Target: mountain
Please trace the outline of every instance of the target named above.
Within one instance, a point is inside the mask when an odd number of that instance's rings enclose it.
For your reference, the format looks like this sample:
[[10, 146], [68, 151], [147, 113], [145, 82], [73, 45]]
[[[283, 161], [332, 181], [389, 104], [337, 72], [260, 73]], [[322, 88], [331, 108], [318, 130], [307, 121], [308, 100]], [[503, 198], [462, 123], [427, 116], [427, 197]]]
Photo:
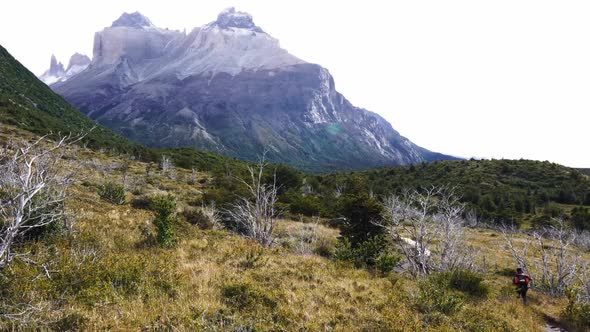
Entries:
[[50, 68], [38, 78], [48, 85], [58, 82], [64, 81], [86, 69], [91, 62], [90, 58], [88, 56], [76, 53], [72, 55], [69, 61], [67, 69], [64, 69], [62, 62], [58, 63], [54, 55], [52, 55], [50, 62]]
[[[154, 152], [115, 133], [111, 130], [97, 124], [72, 106], [60, 96], [56, 94], [45, 84], [9, 54], [7, 50], [0, 46], [0, 123], [12, 125], [39, 134], [76, 133], [96, 127], [86, 138], [86, 143], [89, 147], [98, 148], [106, 148], [124, 153], [129, 153], [139, 156], [147, 157], [154, 154]], [[52, 57], [52, 71], [47, 71], [53, 74], [64, 68]]]
[[54, 92], [14, 58], [0, 44], [0, 133], [15, 132], [17, 137], [24, 136], [10, 126], [17, 127], [36, 134], [53, 136], [71, 133], [76, 134], [94, 127], [92, 131], [82, 140], [84, 145], [95, 150], [107, 151], [126, 155], [135, 159], [152, 162], [158, 162], [165, 156], [171, 159], [176, 166], [203, 171], [211, 171], [220, 172], [230, 166], [237, 171], [246, 169], [247, 164], [241, 161], [221, 156], [211, 152], [186, 148], [174, 148], [156, 149], [148, 148], [130, 140], [97, 123], [90, 119]]
[[60, 78], [64, 76], [65, 72], [64, 67], [62, 63], [58, 63], [56, 58], [54, 54], [51, 57], [50, 64], [50, 68], [39, 77], [42, 81], [49, 85], [54, 83], [60, 80]]
[[54, 83], [51, 87], [91, 118], [138, 142], [154, 147], [196, 147], [247, 160], [254, 160], [266, 149], [270, 160], [289, 164], [310, 171], [326, 171], [403, 165], [454, 158], [429, 151], [416, 145], [393, 129], [389, 123], [377, 114], [354, 106], [336, 90], [334, 80], [326, 68], [300, 60], [280, 47], [279, 42], [254, 23], [251, 15], [230, 8], [219, 14], [217, 20], [186, 33], [156, 27], [150, 20], [139, 13], [124, 14], [109, 27], [95, 34], [92, 63], [85, 70], [65, 80]]

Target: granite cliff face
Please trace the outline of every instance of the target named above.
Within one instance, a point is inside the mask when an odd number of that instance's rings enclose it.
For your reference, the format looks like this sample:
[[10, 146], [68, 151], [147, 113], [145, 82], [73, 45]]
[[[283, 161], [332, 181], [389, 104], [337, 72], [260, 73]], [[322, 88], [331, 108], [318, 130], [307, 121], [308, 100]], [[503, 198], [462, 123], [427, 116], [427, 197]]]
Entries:
[[351, 105], [335, 88], [334, 80], [326, 68], [300, 60], [280, 47], [279, 42], [253, 23], [251, 15], [230, 8], [219, 14], [217, 20], [187, 33], [158, 28], [139, 13], [124, 14], [109, 27], [95, 34], [93, 59], [89, 67], [64, 81], [53, 84], [52, 88], [90, 117], [134, 140], [156, 147], [192, 146], [252, 161], [266, 149], [272, 161], [287, 163], [307, 170], [318, 171], [400, 165], [454, 158], [431, 152], [415, 145], [396, 131], [379, 115]]

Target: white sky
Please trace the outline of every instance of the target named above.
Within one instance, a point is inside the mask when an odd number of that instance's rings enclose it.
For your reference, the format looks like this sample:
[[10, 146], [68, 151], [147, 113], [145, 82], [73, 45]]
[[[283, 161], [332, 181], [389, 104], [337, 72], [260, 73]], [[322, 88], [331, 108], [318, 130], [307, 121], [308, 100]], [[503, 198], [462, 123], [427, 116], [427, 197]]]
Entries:
[[431, 150], [464, 157], [527, 159], [548, 160], [575, 167], [590, 167], [589, 139], [590, 99], [590, 1], [497, 0], [493, 1], [456, 0], [404, 1], [237, 0], [163, 1], [129, 0], [78, 1], [68, 0], [0, 0], [0, 44], [34, 73], [40, 74], [48, 68], [52, 52], [66, 65], [70, 55], [77, 51], [91, 56], [94, 33], [109, 25], [125, 11], [140, 11], [159, 27], [189, 31], [194, 27], [213, 21], [222, 9], [232, 6], [252, 14], [256, 24], [281, 41], [282, 46], [301, 59], [327, 67], [335, 78], [336, 88], [354, 104], [382, 115], [403, 135], [419, 145]]

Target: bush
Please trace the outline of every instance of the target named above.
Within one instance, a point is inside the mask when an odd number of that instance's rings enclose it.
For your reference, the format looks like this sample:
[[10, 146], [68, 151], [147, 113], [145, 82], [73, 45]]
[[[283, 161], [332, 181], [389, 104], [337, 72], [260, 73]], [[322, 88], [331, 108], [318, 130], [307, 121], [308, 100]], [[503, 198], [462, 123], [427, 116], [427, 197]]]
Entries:
[[140, 196], [132, 199], [131, 204], [132, 207], [138, 209], [142, 209], [147, 210], [151, 209], [151, 200], [149, 197], [145, 196]]
[[349, 240], [353, 248], [355, 248], [364, 242], [378, 235], [383, 234], [383, 229], [372, 222], [381, 221], [383, 209], [381, 204], [375, 199], [366, 195], [358, 196], [346, 196], [342, 201], [341, 213], [347, 220], [341, 228], [341, 235]]
[[477, 274], [471, 271], [467, 270], [455, 270], [455, 271], [443, 273], [442, 275], [444, 279], [448, 279], [448, 283], [451, 288], [465, 293], [475, 297], [485, 297], [489, 293], [489, 289], [486, 284], [482, 284], [483, 278]]
[[51, 330], [60, 331], [71, 331], [82, 330], [82, 328], [88, 320], [83, 314], [77, 313], [71, 313], [60, 319], [56, 321], [49, 324]]
[[418, 295], [415, 299], [415, 304], [418, 310], [424, 313], [429, 314], [438, 312], [446, 315], [450, 315], [455, 313], [462, 307], [463, 303], [462, 299], [448, 289], [447, 285], [438, 278], [431, 278], [428, 279], [421, 282], [419, 286], [419, 291]]
[[322, 203], [320, 199], [316, 197], [312, 196], [307, 196], [299, 195], [292, 198], [290, 202], [289, 209], [291, 213], [296, 214], [302, 214], [308, 216], [319, 216], [322, 209]]
[[151, 207], [157, 214], [154, 223], [157, 229], [157, 240], [161, 247], [169, 247], [173, 245], [174, 241], [174, 236], [172, 226], [177, 221], [176, 210], [176, 200], [174, 196], [169, 194], [164, 195], [156, 195], [151, 198]]
[[125, 203], [125, 191], [123, 185], [112, 182], [109, 181], [100, 186], [98, 193], [100, 197], [104, 200], [113, 204], [121, 205]]
[[[379, 256], [380, 257], [387, 247], [386, 242], [383, 236], [376, 236], [358, 244], [356, 247], [353, 247], [350, 241], [346, 238], [340, 238], [335, 250], [335, 256], [336, 260], [345, 261], [349, 261], [353, 263], [356, 268], [375, 267]], [[385, 264], [385, 261], [381, 262]]]
[[261, 267], [268, 263], [268, 258], [264, 256], [264, 252], [261, 248], [257, 247], [251, 249], [247, 251], [244, 258], [239, 262], [239, 266], [244, 269], [249, 269]]
[[590, 210], [587, 208], [581, 207], [577, 207], [572, 210], [571, 215], [571, 220], [574, 227], [580, 230], [590, 230]]
[[186, 221], [192, 225], [198, 226], [201, 229], [212, 229], [214, 225], [213, 224], [201, 209], [189, 208], [185, 208], [183, 212], [183, 216]]
[[398, 254], [383, 253], [379, 255], [375, 261], [375, 266], [378, 271], [384, 274], [386, 274], [393, 271], [398, 264], [401, 260], [401, 256]]
[[565, 309], [561, 314], [561, 318], [566, 324], [569, 329], [573, 331], [586, 331], [590, 326], [590, 303], [581, 303], [577, 301], [577, 293], [569, 289], [566, 293], [568, 300], [568, 304]]
[[323, 237], [319, 237], [316, 242], [313, 252], [317, 255], [328, 258], [333, 256], [334, 254], [334, 241], [330, 239]]

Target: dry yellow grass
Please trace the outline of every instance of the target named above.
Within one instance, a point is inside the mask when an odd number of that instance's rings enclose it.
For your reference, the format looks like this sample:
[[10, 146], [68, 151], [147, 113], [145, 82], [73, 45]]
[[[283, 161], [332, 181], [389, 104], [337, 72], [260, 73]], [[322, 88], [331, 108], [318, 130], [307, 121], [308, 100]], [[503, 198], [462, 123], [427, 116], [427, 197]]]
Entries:
[[[289, 241], [297, 241], [307, 226], [315, 229], [316, 236], [330, 243], [338, 236], [338, 230], [282, 219], [277, 229], [279, 246], [267, 248], [227, 231], [202, 230], [181, 222], [174, 228], [179, 242], [173, 250], [144, 245], [144, 230], [152, 227], [153, 213], [126, 205], [113, 205], [101, 200], [95, 187], [107, 180], [121, 181], [124, 174], [120, 164], [128, 164], [127, 181], [138, 184], [141, 194], [165, 190], [178, 196], [181, 206], [200, 195], [203, 189], [201, 185], [187, 183], [190, 171], [179, 169], [175, 180], [161, 175], [146, 177], [147, 164], [118, 158], [87, 150], [77, 150], [75, 159], [64, 161], [80, 168], [67, 205], [76, 220], [73, 234], [31, 244], [26, 248], [37, 265], [18, 262], [8, 268], [0, 279], [1, 295], [15, 302], [27, 302], [39, 309], [25, 325], [12, 325], [8, 320], [0, 321], [0, 329], [115, 330], [180, 330], [229, 331], [238, 329], [266, 331], [543, 331], [543, 314], [556, 317], [565, 302], [532, 292], [532, 307], [524, 308], [511, 290], [509, 277], [499, 275], [494, 272], [513, 265], [497, 233], [487, 230], [469, 231], [469, 242], [479, 250], [491, 269], [484, 277], [492, 292], [484, 299], [466, 299], [458, 312], [450, 316], [421, 312], [416, 304], [420, 282], [400, 273], [382, 276], [316, 255], [299, 255]], [[43, 263], [50, 271], [48, 278], [41, 268]], [[210, 176], [199, 172], [199, 178]]]

